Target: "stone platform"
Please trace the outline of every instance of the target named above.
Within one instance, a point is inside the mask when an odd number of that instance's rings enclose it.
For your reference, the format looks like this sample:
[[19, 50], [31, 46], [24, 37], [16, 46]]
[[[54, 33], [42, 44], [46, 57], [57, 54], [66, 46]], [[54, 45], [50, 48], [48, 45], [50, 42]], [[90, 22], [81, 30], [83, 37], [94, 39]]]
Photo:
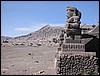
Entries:
[[64, 43], [81, 43], [81, 36], [79, 35], [75, 35], [74, 38], [74, 40], [69, 38], [70, 39], [65, 39]]
[[65, 43], [81, 43], [81, 40], [74, 40], [66, 39]]

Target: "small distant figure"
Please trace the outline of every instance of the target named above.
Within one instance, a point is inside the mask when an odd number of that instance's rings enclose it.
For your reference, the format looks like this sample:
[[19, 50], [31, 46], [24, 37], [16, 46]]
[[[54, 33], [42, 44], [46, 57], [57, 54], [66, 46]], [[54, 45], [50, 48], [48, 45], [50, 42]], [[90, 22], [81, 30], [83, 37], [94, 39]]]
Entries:
[[65, 31], [63, 30], [61, 30], [60, 41], [59, 47], [61, 47], [62, 43], [63, 44]]

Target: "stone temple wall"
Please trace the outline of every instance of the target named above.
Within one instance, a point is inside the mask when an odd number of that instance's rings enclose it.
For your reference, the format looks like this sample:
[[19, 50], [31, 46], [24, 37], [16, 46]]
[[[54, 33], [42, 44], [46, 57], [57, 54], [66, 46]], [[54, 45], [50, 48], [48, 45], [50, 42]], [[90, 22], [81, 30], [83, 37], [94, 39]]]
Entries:
[[56, 57], [56, 71], [57, 75], [89, 75], [93, 73], [97, 75], [98, 73], [98, 68], [97, 63], [98, 59], [99, 58], [95, 57], [95, 52], [66, 52], [68, 53], [64, 52], [61, 52], [57, 54]]

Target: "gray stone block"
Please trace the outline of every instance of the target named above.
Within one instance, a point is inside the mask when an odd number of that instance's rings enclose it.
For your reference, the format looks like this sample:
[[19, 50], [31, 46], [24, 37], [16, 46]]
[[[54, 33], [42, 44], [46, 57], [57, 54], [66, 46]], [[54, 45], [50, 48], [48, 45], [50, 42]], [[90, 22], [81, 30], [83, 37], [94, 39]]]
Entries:
[[56, 68], [58, 69], [57, 72], [58, 75], [83, 75], [87, 74], [92, 71], [95, 71], [93, 72], [98, 73], [98, 67], [96, 63], [97, 63], [98, 59], [99, 58], [96, 58], [94, 53], [90, 52], [74, 52], [76, 53], [69, 52], [65, 53], [67, 52], [62, 52], [61, 54], [60, 52], [60, 56], [59, 54], [60, 58], [59, 56], [60, 60], [61, 61], [57, 62], [57, 67]]

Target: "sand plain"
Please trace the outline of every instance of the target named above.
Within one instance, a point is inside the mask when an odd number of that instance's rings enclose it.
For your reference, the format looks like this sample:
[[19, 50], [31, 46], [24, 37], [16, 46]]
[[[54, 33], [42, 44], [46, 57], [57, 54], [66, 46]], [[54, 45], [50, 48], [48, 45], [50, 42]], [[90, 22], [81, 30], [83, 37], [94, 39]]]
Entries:
[[24, 46], [23, 47], [21, 46], [22, 47], [18, 46], [20, 47], [16, 46], [4, 46], [6, 47], [1, 46], [1, 75], [53, 75], [57, 74], [55, 72], [55, 55], [57, 51], [57, 46], [53, 47], [55, 46], [44, 46], [34, 47], [26, 46], [28, 47]]

